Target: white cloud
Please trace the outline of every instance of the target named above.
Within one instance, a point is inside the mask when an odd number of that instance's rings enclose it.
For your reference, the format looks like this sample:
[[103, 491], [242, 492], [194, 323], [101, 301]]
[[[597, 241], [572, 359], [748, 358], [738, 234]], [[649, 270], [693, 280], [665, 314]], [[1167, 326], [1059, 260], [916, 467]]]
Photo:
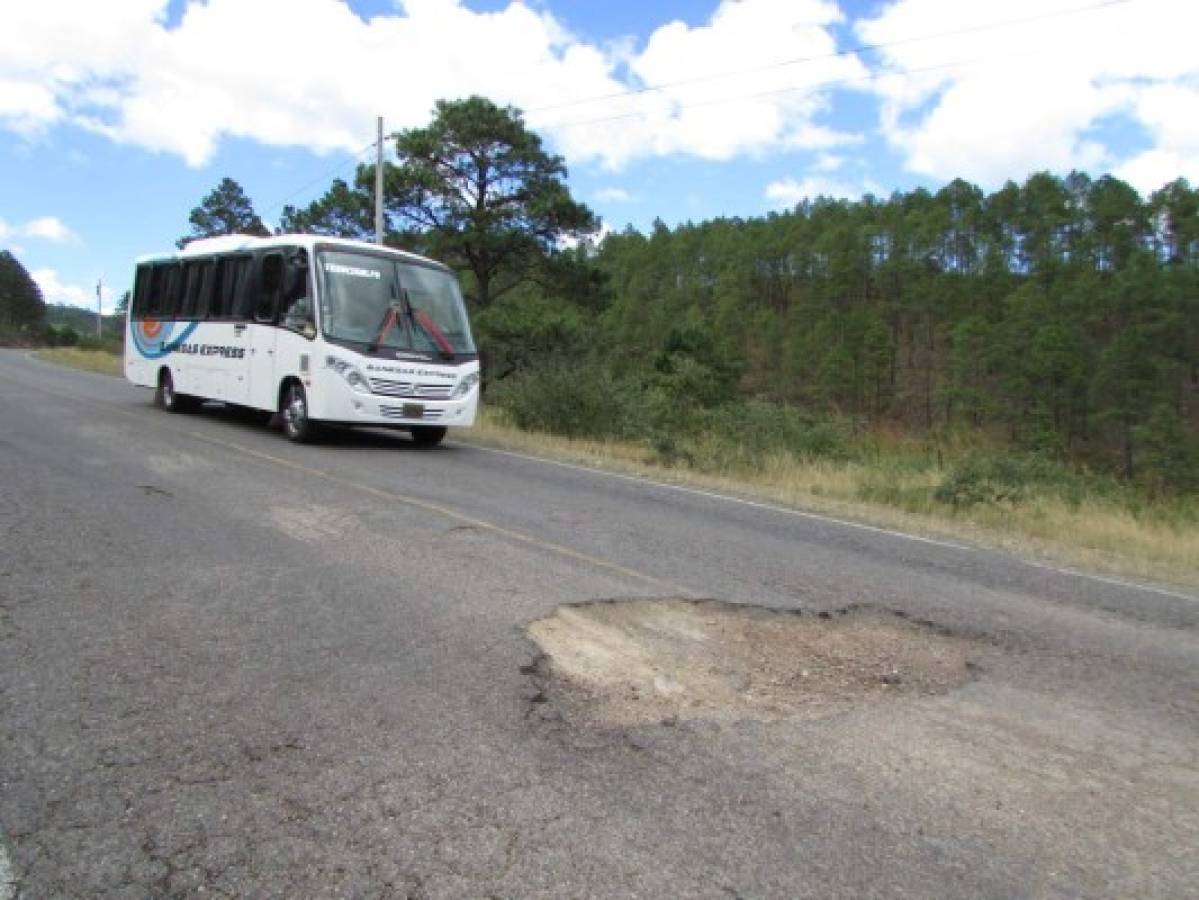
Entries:
[[[788, 147], [828, 147], [858, 139], [814, 122], [827, 108], [828, 84], [866, 76], [866, 70], [854, 56], [832, 56], [837, 46], [828, 27], [844, 19], [835, 4], [821, 0], [722, 0], [708, 23], [694, 28], [676, 20], [653, 31], [644, 48], [623, 60], [634, 78], [633, 89], [619, 84], [613, 97], [529, 117], [533, 124], [551, 130], [570, 158], [598, 158], [613, 169], [639, 156], [685, 153], [716, 161]], [[562, 100], [585, 95], [579, 85], [561, 85]]]
[[0, 78], [0, 122], [19, 134], [28, 137], [34, 136], [62, 116], [53, 91], [44, 86], [11, 78]]
[[53, 3], [7, 3], [0, 32], [0, 124], [27, 136], [34, 136], [72, 115], [74, 106], [88, 87], [99, 87], [109, 80], [127, 78], [150, 36], [158, 29], [155, 21], [166, 5], [166, 0], [125, 0], [100, 4], [89, 0], [59, 0]]
[[[882, 99], [881, 120], [885, 139], [902, 154], [907, 170], [941, 180], [961, 176], [990, 186], [1038, 169], [1116, 170], [1144, 191], [1160, 187], [1162, 178], [1199, 175], [1199, 56], [1194, 51], [1194, 35], [1199, 32], [1199, 4], [1152, 0], [1086, 8], [1071, 0], [896, 0], [873, 19], [859, 21], [855, 27], [862, 41], [880, 45], [883, 62], [873, 88]], [[1129, 159], [1094, 137], [1096, 126], [1122, 122], [1147, 134], [1154, 146]]]
[[0, 240], [6, 240], [14, 238], [32, 238], [62, 243], [78, 241], [77, 237], [61, 220], [53, 216], [45, 216], [30, 220], [24, 224], [12, 226], [0, 218]]
[[[62, 282], [56, 270], [48, 268], [32, 269], [29, 274], [40, 288], [47, 303], [57, 303], [85, 307], [94, 311], [96, 305], [95, 285], [88, 288]], [[112, 312], [115, 307], [114, 293], [108, 286], [102, 286], [101, 295], [104, 313]]]
[[795, 146], [827, 148], [853, 139], [816, 122], [828, 105], [820, 84], [866, 75], [856, 57], [828, 57], [836, 48], [829, 27], [844, 18], [832, 0], [722, 0], [707, 23], [694, 28], [675, 21], [657, 29], [642, 48], [627, 40], [598, 47], [574, 37], [549, 12], [517, 0], [492, 13], [473, 12], [457, 0], [399, 0], [396, 11], [364, 21], [340, 0], [190, 0], [177, 27], [168, 30], [162, 23], [166, 1], [15, 3], [0, 34], [0, 126], [30, 136], [67, 120], [122, 142], [179, 155], [195, 167], [207, 163], [224, 137], [236, 136], [271, 145], [357, 150], [370, 140], [375, 115], [383, 114], [390, 129], [424, 124], [435, 99], [479, 93], [527, 109], [531, 125], [551, 135], [571, 162], [599, 160], [613, 168], [645, 155], [684, 153], [717, 160]]
[[61, 243], [78, 241], [77, 237], [58, 217], [46, 216], [29, 221], [19, 231], [26, 236]]
[[766, 198], [783, 206], [792, 207], [806, 199], [813, 200], [819, 197], [840, 199], [858, 200], [867, 193], [878, 195], [884, 194], [884, 189], [877, 183], [868, 179], [864, 182], [855, 184], [845, 180], [819, 175], [811, 175], [800, 179], [786, 178], [773, 182], [766, 187], [764, 194]]
[[598, 190], [594, 192], [593, 197], [596, 202], [605, 203], [626, 203], [630, 202], [634, 199], [632, 194], [623, 188], [617, 187], [606, 187]]

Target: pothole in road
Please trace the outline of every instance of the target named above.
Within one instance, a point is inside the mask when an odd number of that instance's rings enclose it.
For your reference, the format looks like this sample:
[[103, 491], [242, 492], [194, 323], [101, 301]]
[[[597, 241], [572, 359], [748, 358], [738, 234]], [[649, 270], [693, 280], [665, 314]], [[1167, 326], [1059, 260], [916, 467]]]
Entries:
[[704, 600], [664, 598], [606, 601], [559, 607], [553, 614], [529, 625], [528, 632], [544, 655], [530, 670], [539, 681], [534, 701], [556, 707], [555, 712], [596, 725], [628, 725], [659, 721], [773, 719], [821, 715], [853, 704], [952, 691], [971, 677], [974, 642], [893, 612], [866, 607], [853, 607], [833, 613], [802, 613]]

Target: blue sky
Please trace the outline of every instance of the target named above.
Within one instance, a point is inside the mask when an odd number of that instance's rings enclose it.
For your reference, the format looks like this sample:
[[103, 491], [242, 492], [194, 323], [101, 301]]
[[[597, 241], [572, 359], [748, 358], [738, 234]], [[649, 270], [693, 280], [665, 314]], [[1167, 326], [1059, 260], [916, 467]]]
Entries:
[[1178, 176], [1199, 182], [1199, 4], [1184, 0], [523, 0], [46, 0], [10, 6], [0, 36], [0, 248], [12, 249], [52, 301], [94, 304], [95, 283], [103, 278], [107, 309], [128, 285], [133, 257], [169, 248], [188, 230], [187, 213], [226, 175], [239, 181], [268, 225], [275, 225], [284, 203], [305, 204], [367, 155], [377, 113], [394, 129], [425, 124], [434, 99], [479, 93], [524, 109], [528, 121], [569, 164], [571, 189], [613, 229], [778, 211], [816, 194], [850, 197], [941, 185], [959, 175], [990, 189], [1040, 169], [1118, 174], [1146, 194]]

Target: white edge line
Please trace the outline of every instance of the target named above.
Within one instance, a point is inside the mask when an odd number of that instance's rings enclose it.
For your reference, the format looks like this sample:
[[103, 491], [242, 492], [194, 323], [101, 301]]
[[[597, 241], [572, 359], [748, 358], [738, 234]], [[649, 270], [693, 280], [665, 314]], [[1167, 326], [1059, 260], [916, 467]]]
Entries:
[[[980, 552], [978, 548], [851, 521], [706, 490], [664, 482], [648, 477], [634, 476], [552, 459], [465, 442], [460, 445], [476, 450], [624, 481], [635, 484], [646, 485], [777, 513], [895, 537], [921, 543], [967, 552]], [[1013, 557], [1015, 561], [1029, 567], [1091, 581], [1191, 602], [1199, 602], [1199, 597], [1158, 587]], [[0, 840], [0, 900], [12, 900], [5, 892], [13, 882], [4, 880], [10, 877], [3, 845]], [[27, 351], [26, 357], [37, 361], [33, 351]]]
[[[624, 481], [722, 501], [777, 513], [861, 530], [970, 553], [980, 552], [980, 548], [935, 539], [767, 503], [737, 497], [712, 491], [664, 482], [648, 477], [639, 477], [502, 449], [487, 447], [471, 443], [462, 443], [472, 449]], [[1147, 592], [1191, 602], [1199, 602], [1199, 597], [1148, 585], [1012, 557], [1016, 562], [1029, 567], [1133, 590]]]
[[6, 842], [2, 833], [0, 833], [0, 900], [12, 900], [16, 895], [16, 889], [17, 883], [12, 865], [8, 855]]
[[647, 477], [639, 477], [521, 453], [471, 444], [465, 444], [473, 449], [529, 461], [537, 462], [586, 473], [634, 483], [722, 501], [796, 517], [843, 526], [967, 552], [977, 552], [977, 548], [841, 519], [768, 503], [741, 498], [713, 491], [665, 482]]
[[1199, 597], [1154, 586], [1085, 572], [1074, 569], [1056, 566], [1029, 560], [1018, 560], [1023, 564], [1029, 567], [1089, 580], [1133, 590], [1142, 591], [1192, 602], [1199, 602]]

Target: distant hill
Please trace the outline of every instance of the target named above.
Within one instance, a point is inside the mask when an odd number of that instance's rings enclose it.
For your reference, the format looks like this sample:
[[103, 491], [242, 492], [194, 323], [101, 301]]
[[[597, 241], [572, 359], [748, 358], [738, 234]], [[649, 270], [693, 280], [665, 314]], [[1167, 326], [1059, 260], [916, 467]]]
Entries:
[[[96, 313], [80, 307], [63, 304], [54, 304], [46, 303], [45, 323], [59, 327], [68, 327], [75, 331], [82, 337], [94, 336], [96, 332]], [[124, 328], [125, 320], [123, 313], [103, 316], [103, 330], [105, 335], [109, 336], [122, 333]]]

